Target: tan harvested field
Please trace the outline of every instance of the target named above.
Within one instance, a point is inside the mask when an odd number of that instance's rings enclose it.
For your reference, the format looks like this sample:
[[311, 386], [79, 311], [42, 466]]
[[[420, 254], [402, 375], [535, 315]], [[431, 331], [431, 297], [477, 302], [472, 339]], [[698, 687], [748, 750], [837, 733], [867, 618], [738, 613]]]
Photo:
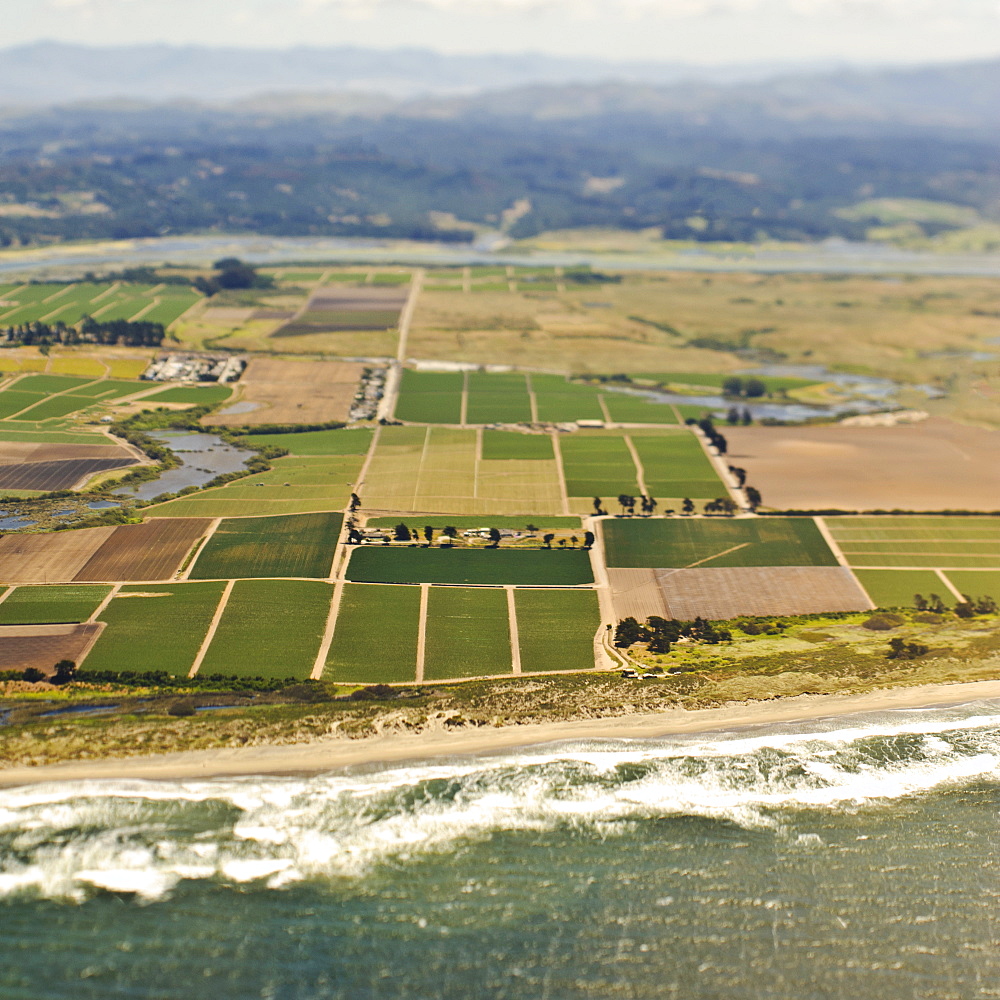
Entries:
[[0, 627], [0, 671], [11, 670], [22, 670], [32, 667], [50, 675], [54, 673], [54, 665], [61, 660], [67, 659], [80, 663], [102, 629], [101, 623], [75, 625], [9, 626]]
[[170, 518], [150, 521], [137, 525], [119, 525], [72, 579], [79, 582], [89, 581], [112, 582], [122, 581], [167, 580], [175, 574], [191, 548], [207, 531], [211, 521], [206, 518]]
[[259, 407], [251, 412], [226, 415], [212, 414], [203, 422], [213, 425], [252, 425], [274, 423], [316, 423], [346, 419], [363, 371], [364, 366], [352, 363], [252, 358], [239, 384], [242, 388], [241, 401], [257, 403]]
[[0, 441], [0, 467], [10, 465], [88, 459], [131, 459], [132, 455], [127, 450], [112, 444], [78, 444], [19, 442]]
[[726, 619], [743, 615], [758, 616], [805, 614], [839, 611], [863, 611], [874, 607], [849, 570], [842, 567], [737, 567], [733, 568], [704, 568], [655, 571], [670, 617], [680, 620], [691, 620], [698, 616], [708, 619]]
[[760, 490], [766, 506], [781, 509], [894, 509], [928, 511], [949, 509], [1000, 510], [1000, 432], [960, 425], [944, 419], [933, 418], [920, 424], [887, 428], [827, 426], [726, 428], [730, 463], [748, 470], [748, 482]]
[[114, 532], [115, 528], [111, 526], [40, 534], [6, 535], [0, 539], [0, 581], [25, 584], [70, 582]]
[[612, 596], [616, 619], [620, 620], [627, 617], [633, 617], [641, 622], [651, 616], [668, 617], [668, 611], [662, 591], [657, 580], [657, 570], [645, 568], [609, 568], [607, 571], [612, 590]]

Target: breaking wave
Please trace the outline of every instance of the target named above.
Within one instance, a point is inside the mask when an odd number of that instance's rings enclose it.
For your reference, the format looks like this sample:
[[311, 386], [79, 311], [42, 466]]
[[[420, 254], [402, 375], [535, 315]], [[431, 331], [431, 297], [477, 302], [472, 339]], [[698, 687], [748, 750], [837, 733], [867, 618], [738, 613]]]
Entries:
[[643, 821], [688, 815], [723, 820], [749, 828], [786, 830], [791, 810], [851, 809], [1000, 776], [1000, 718], [995, 705], [983, 704], [957, 709], [897, 713], [810, 726], [808, 731], [641, 741], [594, 741], [551, 745], [511, 755], [402, 766], [371, 773], [162, 782], [111, 781], [50, 784], [0, 791], [0, 896], [23, 894], [79, 900], [101, 890], [152, 900], [164, 897], [183, 879], [213, 880], [276, 889], [305, 879], [355, 878], [384, 860], [400, 861], [499, 831], [575, 829], [609, 835]]

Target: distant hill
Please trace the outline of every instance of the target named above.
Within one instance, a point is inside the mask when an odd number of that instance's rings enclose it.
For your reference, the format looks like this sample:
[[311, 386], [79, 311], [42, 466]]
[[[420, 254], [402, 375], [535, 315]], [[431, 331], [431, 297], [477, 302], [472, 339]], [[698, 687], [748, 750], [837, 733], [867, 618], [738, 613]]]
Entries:
[[720, 83], [758, 79], [774, 75], [789, 67], [763, 64], [710, 68], [658, 63], [615, 63], [592, 59], [562, 58], [538, 54], [508, 55], [447, 55], [420, 49], [380, 51], [352, 47], [273, 50], [154, 45], [103, 48], [45, 42], [0, 50], [0, 101], [7, 104], [45, 104], [115, 99], [233, 101], [265, 93], [310, 92], [367, 92], [402, 99], [425, 95], [472, 93], [538, 84], [600, 81], [616, 79], [664, 85], [683, 79], [701, 79]]

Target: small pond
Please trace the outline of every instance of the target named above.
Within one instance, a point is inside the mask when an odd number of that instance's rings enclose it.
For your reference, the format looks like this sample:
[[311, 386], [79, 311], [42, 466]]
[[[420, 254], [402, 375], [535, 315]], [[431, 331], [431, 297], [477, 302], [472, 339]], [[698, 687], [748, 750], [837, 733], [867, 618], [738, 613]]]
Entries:
[[87, 504], [88, 509], [93, 510], [102, 510], [122, 507], [120, 503], [112, 501], [103, 500], [92, 502]]
[[173, 493], [190, 486], [202, 486], [220, 475], [241, 470], [253, 453], [230, 445], [214, 434], [177, 431], [161, 431], [149, 435], [170, 447], [182, 462], [181, 466], [167, 471], [157, 479], [141, 484], [128, 494], [139, 499], [149, 500], [163, 493]]
[[13, 516], [3, 516], [6, 512], [0, 511], [0, 531], [15, 531], [34, 526], [39, 522], [15, 515]]

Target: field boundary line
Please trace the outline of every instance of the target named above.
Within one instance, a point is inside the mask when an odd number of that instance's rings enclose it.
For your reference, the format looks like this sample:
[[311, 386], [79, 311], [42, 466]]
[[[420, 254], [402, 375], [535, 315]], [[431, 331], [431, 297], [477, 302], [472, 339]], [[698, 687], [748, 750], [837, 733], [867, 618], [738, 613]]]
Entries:
[[[81, 384], [56, 393], [51, 393], [8, 416], [4, 420], [13, 420], [20, 414], [25, 412], [51, 399], [71, 394], [75, 391], [97, 383], [104, 380], [103, 378], [98, 378], [89, 380]], [[24, 375], [39, 374], [32, 372], [28, 372]], [[12, 383], [5, 388], [10, 388], [16, 383]], [[57, 418], [45, 418], [48, 419], [59, 419]], [[82, 406], [80, 409], [87, 408]]]
[[467, 371], [463, 373], [463, 385], [460, 400], [460, 418], [459, 423], [464, 428], [467, 424], [469, 389], [469, 374]]
[[92, 304], [99, 301], [106, 296], [114, 294], [121, 286], [121, 282], [114, 282], [111, 286], [88, 301], [88, 304]]
[[411, 509], [416, 507], [417, 498], [421, 495], [421, 479], [425, 462], [429, 451], [432, 427], [428, 425], [425, 431], [424, 443], [421, 452], [420, 459], [414, 479], [414, 487], [413, 498], [411, 504]]
[[130, 317], [129, 322], [136, 322], [149, 312], [161, 304], [162, 300], [156, 296], [152, 301], [142, 308], [136, 313]]
[[609, 411], [603, 394], [598, 394], [597, 399], [605, 420], [606, 424], [611, 425], [615, 423], [612, 418]]
[[562, 516], [570, 516], [568, 495], [562, 455], [557, 432], [552, 432], [550, 436], [552, 440], [553, 448], [557, 469], [562, 510]]
[[512, 674], [521, 676], [522, 668], [519, 641], [519, 632], [517, 618], [515, 598], [515, 587], [507, 584], [504, 588], [507, 596], [508, 617], [512, 663]]
[[223, 591], [205, 637], [196, 655], [188, 674], [189, 679], [196, 676], [213, 640], [235, 584], [236, 580], [229, 580]]
[[424, 681], [426, 648], [426, 627], [430, 588], [430, 584], [421, 584], [420, 602], [418, 616], [418, 628], [415, 673], [415, 682], [420, 683]]
[[344, 580], [338, 580], [335, 584], [323, 637], [309, 679], [320, 680], [324, 671], [328, 654], [333, 639], [344, 587]]
[[539, 424], [538, 407], [538, 403], [536, 394], [534, 390], [530, 372], [525, 374], [525, 378], [526, 388], [528, 393], [531, 419], [532, 423]]
[[595, 541], [591, 547], [589, 554], [599, 605], [599, 610], [602, 618], [601, 629], [608, 623], [614, 624], [615, 618], [615, 612], [613, 598], [613, 593], [606, 563], [602, 518], [596, 516], [585, 518], [583, 522], [586, 529], [591, 530], [595, 537]]
[[124, 584], [119, 583], [113, 585], [109, 593], [100, 603], [91, 616], [87, 619], [87, 623], [92, 623], [97, 621], [100, 615], [106, 608], [113, 598], [115, 598]]
[[7, 588], [1, 596], [0, 594], [0, 604], [1, 604], [8, 599], [17, 587], [19, 585], [8, 585]]
[[731, 547], [727, 549], [713, 554], [685, 566], [671, 569], [663, 575], [665, 578], [688, 569], [692, 569], [746, 547], [752, 544], [751, 542], [744, 542]]
[[[396, 357], [397, 363], [402, 363], [405, 359], [410, 329], [417, 302], [422, 286], [425, 272], [423, 268], [417, 268], [412, 272], [410, 294], [400, 315], [398, 331], [398, 337]], [[370, 272], [369, 278], [373, 277], [374, 272]]]
[[91, 652], [103, 632], [107, 627], [106, 623], [100, 622], [95, 622], [96, 627], [91, 638], [80, 654], [80, 658], [78, 663], [78, 667], [83, 665], [87, 657]]
[[176, 579], [184, 581], [189, 580], [192, 571], [198, 559], [206, 546], [221, 524], [223, 518], [214, 518], [212, 523], [210, 524], [202, 541], [198, 546], [186, 568]]
[[648, 496], [648, 491], [645, 480], [644, 468], [637, 450], [631, 437], [628, 433], [621, 436], [629, 451], [635, 467], [638, 486], [643, 496]]
[[847, 559], [836, 540], [830, 531], [823, 517], [818, 516], [813, 518], [814, 522], [840, 565], [844, 567], [851, 568]]
[[462, 270], [462, 289], [463, 293], [471, 293], [471, 267], [465, 266]]
[[66, 294], [76, 287], [78, 283], [74, 283], [64, 286], [59, 290], [41, 301], [39, 304], [44, 305]]
[[934, 572], [954, 597], [961, 602], [965, 600], [965, 596], [960, 592], [945, 574], [943, 570], [939, 568], [935, 568]]

